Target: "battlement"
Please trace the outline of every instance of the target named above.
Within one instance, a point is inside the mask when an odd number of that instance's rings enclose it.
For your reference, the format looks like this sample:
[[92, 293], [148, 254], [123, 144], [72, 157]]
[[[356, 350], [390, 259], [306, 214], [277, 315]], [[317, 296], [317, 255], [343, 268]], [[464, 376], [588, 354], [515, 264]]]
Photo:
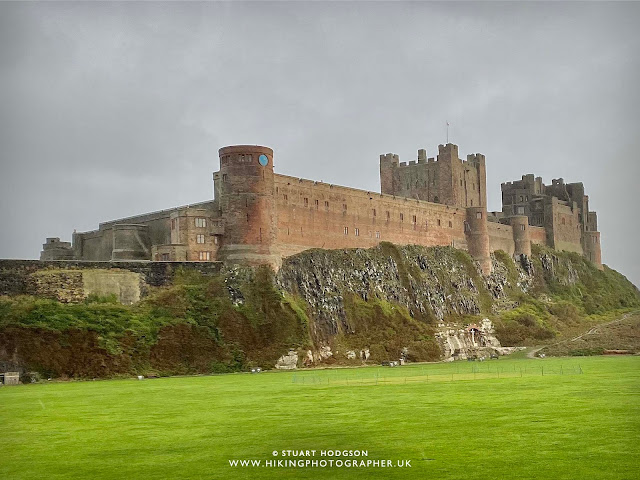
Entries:
[[467, 155], [467, 159], [462, 163], [465, 164], [469, 164], [474, 166], [481, 165], [485, 165], [486, 163], [485, 155], [478, 153], [474, 154], [469, 154]]
[[438, 147], [438, 157], [443, 156], [449, 156], [453, 158], [458, 158], [458, 146], [454, 144], [450, 143], [448, 143], [444, 145], [440, 144]]
[[380, 163], [381, 165], [385, 165], [398, 166], [399, 162], [399, 154], [388, 153], [380, 155]]

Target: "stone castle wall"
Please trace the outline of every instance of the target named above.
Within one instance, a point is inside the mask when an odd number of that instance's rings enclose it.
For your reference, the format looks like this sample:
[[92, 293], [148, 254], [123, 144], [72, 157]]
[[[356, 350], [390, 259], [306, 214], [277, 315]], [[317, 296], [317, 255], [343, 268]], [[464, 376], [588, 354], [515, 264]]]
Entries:
[[[0, 295], [42, 294], [65, 301], [60, 295], [62, 290], [69, 290], [68, 294], [74, 301], [91, 293], [105, 295], [117, 293], [119, 297], [130, 295], [121, 289], [127, 289], [132, 285], [133, 277], [127, 273], [136, 274], [145, 285], [161, 286], [170, 284], [177, 269], [181, 268], [195, 270], [205, 275], [217, 274], [223, 265], [219, 262], [107, 262], [69, 261], [12, 260], [0, 260]], [[103, 271], [107, 274], [103, 275], [95, 273]]]

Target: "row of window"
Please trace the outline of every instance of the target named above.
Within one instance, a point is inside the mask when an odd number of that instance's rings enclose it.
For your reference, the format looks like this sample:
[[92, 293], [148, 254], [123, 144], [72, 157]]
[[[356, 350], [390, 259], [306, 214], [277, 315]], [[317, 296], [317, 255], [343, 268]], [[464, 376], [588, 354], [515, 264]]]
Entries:
[[[194, 223], [195, 227], [200, 228], [205, 228], [207, 225], [207, 219], [202, 217], [198, 217], [194, 219]], [[179, 219], [173, 218], [175, 219], [171, 219], [171, 229], [174, 230], [177, 228], [178, 224], [177, 220]]]
[[[354, 227], [354, 236], [360, 236], [360, 231], [358, 227]], [[349, 227], [345, 226], [343, 230], [344, 235], [349, 235]], [[375, 231], [375, 237], [379, 239], [380, 238], [380, 231]], [[452, 221], [448, 221], [448, 227], [453, 229], [453, 225]], [[441, 221], [439, 218], [437, 221], [437, 226], [441, 227]], [[417, 231], [417, 223], [413, 223], [413, 229]], [[290, 229], [288, 226], [287, 231], [287, 235], [290, 235]], [[425, 221], [425, 228], [428, 228], [428, 221]], [[300, 231], [302, 236], [303, 231], [301, 226]], [[369, 233], [371, 237], [371, 232], [369, 232]], [[466, 226], [466, 221], [465, 224]]]
[[[303, 197], [304, 207], [308, 207], [309, 198]], [[371, 211], [373, 217], [377, 217], [377, 211], [374, 207]], [[415, 224], [417, 223], [417, 216], [413, 214], [412, 219], [412, 223]], [[329, 210], [329, 201], [324, 201], [325, 210]], [[386, 216], [387, 222], [391, 217], [390, 211], [386, 211]], [[347, 212], [347, 204], [342, 204], [343, 213]], [[399, 218], [401, 222], [404, 222], [404, 213], [400, 213]], [[319, 205], [319, 201], [315, 199], [315, 208], [318, 209]], [[288, 199], [288, 195], [284, 193], [283, 197], [286, 202]], [[440, 225], [440, 221], [438, 218], [438, 225]]]
[[[252, 155], [250, 154], [240, 154], [239, 156], [238, 154], [237, 162], [242, 163], [251, 163], [252, 161]], [[226, 155], [222, 157], [220, 157], [221, 164], [222, 163], [228, 163], [231, 159], [231, 155]]]
[[[198, 259], [201, 261], [210, 261], [211, 259], [211, 252], [209, 251], [201, 251], [196, 253], [198, 253]], [[167, 261], [171, 261], [171, 254], [169, 253], [163, 253], [160, 255], [156, 255], [156, 260]]]

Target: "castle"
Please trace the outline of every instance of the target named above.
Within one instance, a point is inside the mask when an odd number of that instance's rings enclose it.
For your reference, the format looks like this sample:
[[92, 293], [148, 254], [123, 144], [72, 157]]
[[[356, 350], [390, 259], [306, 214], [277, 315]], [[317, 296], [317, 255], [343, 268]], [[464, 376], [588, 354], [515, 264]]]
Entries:
[[457, 145], [449, 143], [438, 147], [437, 158], [428, 158], [425, 150], [419, 150], [417, 160], [401, 164], [397, 154], [380, 155], [381, 193], [333, 185], [274, 173], [273, 150], [263, 146], [239, 145], [219, 149], [220, 170], [213, 174], [214, 200], [102, 223], [97, 230], [73, 234], [72, 242], [62, 242], [57, 238], [46, 238], [40, 260], [81, 260], [104, 261], [131, 260], [164, 261], [223, 261], [231, 263], [280, 265], [283, 258], [311, 248], [368, 248], [386, 240], [395, 244], [448, 245], [467, 250], [487, 275], [491, 270], [490, 252], [501, 249], [511, 255], [530, 255], [532, 243], [580, 253], [601, 268], [600, 238], [595, 212], [588, 211], [588, 198], [581, 183], [565, 184], [561, 178], [546, 187], [539, 176], [526, 175], [520, 180], [502, 184], [502, 212], [487, 212], [485, 156], [481, 154], [468, 155], [466, 160], [459, 159]]

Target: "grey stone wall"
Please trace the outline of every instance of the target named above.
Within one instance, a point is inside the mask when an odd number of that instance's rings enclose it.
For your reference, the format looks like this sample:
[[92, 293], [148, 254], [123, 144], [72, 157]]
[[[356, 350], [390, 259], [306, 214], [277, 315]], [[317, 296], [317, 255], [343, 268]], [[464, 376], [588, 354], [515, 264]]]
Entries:
[[123, 261], [106, 262], [98, 261], [64, 261], [18, 260], [0, 259], [0, 295], [13, 295], [28, 294], [30, 290], [30, 274], [46, 269], [66, 270], [83, 269], [115, 269], [131, 271], [142, 275], [146, 284], [154, 286], [161, 286], [170, 284], [177, 269], [183, 268], [197, 271], [205, 275], [211, 275], [219, 273], [222, 266], [222, 262], [167, 262]]

